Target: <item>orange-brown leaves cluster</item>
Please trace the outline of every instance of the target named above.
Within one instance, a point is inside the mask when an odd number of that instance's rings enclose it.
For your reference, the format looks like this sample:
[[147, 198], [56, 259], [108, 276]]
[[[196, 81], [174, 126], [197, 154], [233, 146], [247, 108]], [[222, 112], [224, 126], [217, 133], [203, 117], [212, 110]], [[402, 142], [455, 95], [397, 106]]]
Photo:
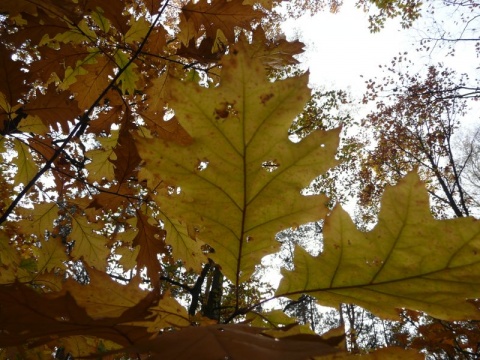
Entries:
[[[196, 239], [196, 230], [192, 223], [169, 223], [164, 204], [155, 197], [158, 192], [173, 191], [160, 177], [146, 181], [137, 175], [146, 162], [137, 149], [138, 136], [161, 139], [181, 147], [192, 144], [192, 136], [181, 125], [170, 105], [172, 88], [180, 78], [195, 87], [199, 81], [220, 83], [218, 63], [241, 32], [255, 30], [251, 57], [262, 57], [260, 68], [279, 68], [297, 62], [292, 56], [301, 52], [301, 44], [267, 40], [259, 25], [265, 13], [239, 0], [181, 4], [171, 1], [70, 0], [33, 2], [24, 0], [12, 1], [0, 2], [1, 23], [0, 28], [0, 146], [4, 161], [0, 167], [2, 189], [0, 247], [1, 348], [7, 348], [5, 356], [30, 356], [39, 346], [60, 347], [76, 356], [136, 344], [167, 327], [188, 326], [190, 322], [203, 321], [201, 315], [191, 319], [160, 279], [181, 287], [198, 297], [202, 283], [193, 289], [187, 277], [182, 277], [182, 264], [200, 270], [208, 260], [205, 254], [212, 250]], [[188, 243], [166, 242], [167, 233], [181, 232], [185, 225]]]
[[[55, 346], [55, 339], [60, 334], [66, 337], [71, 336], [86, 335], [110, 340], [126, 347], [133, 342], [148, 338], [150, 334], [142, 327], [129, 326], [128, 323], [137, 319], [147, 317], [149, 313], [148, 309], [155, 301], [156, 296], [153, 292], [145, 293], [143, 298], [138, 298], [138, 303], [121, 305], [116, 306], [122, 310], [109, 316], [90, 314], [81, 300], [90, 297], [90, 308], [101, 310], [103, 300], [101, 294], [109, 294], [117, 299], [121, 299], [124, 288], [119, 292], [113, 293], [103, 278], [100, 288], [91, 294], [92, 288], [78, 284], [72, 285], [77, 287], [76, 293], [69, 292], [42, 294], [26, 285], [18, 283], [0, 286], [0, 298], [2, 302], [0, 313], [3, 329], [9, 329], [0, 335], [0, 341], [2, 347], [21, 346], [25, 345], [36, 346], [49, 343]], [[114, 286], [122, 286], [113, 284], [113, 280], [108, 280]]]
[[[429, 190], [437, 195], [434, 205], [438, 216], [444, 216], [445, 212], [440, 209], [446, 204], [457, 216], [464, 216], [469, 214], [461, 199], [464, 195], [457, 183], [454, 156], [452, 152], [452, 137], [458, 126], [459, 117], [465, 113], [467, 104], [458, 92], [464, 80], [461, 76], [458, 83], [454, 72], [441, 66], [431, 66], [424, 77], [399, 73], [386, 80], [386, 84], [376, 85], [373, 80], [369, 81], [365, 100], [377, 100], [377, 109], [362, 121], [363, 131], [373, 134], [373, 150], [368, 152], [362, 164], [361, 177], [365, 187], [360, 195], [362, 205], [378, 204], [385, 184], [395, 182], [418, 165], [423, 176], [434, 180], [429, 182]], [[394, 87], [389, 100], [381, 100], [377, 99], [380, 85], [386, 89]]]

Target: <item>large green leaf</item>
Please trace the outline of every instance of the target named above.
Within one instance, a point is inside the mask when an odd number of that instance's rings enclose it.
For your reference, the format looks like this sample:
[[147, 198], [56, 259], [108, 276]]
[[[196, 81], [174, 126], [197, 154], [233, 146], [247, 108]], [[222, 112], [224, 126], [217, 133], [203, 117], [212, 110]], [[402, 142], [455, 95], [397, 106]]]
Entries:
[[335, 306], [343, 302], [358, 304], [380, 316], [388, 318], [397, 318], [396, 308], [406, 308], [423, 311], [435, 317], [448, 320], [480, 319], [480, 314], [476, 308], [465, 300], [480, 297], [480, 221], [470, 218], [462, 218], [447, 220], [434, 220], [430, 213], [428, 193], [416, 173], [411, 173], [394, 187], [388, 188], [385, 192], [377, 226], [370, 232], [362, 232], [357, 229], [347, 213], [338, 206], [326, 220], [324, 228], [324, 252], [316, 258], [299, 248], [295, 251], [295, 272], [285, 271], [277, 294], [296, 298], [305, 292], [313, 295], [324, 305]]
[[278, 231], [322, 218], [326, 214], [325, 196], [303, 196], [300, 191], [312, 180], [335, 164], [334, 155], [337, 149], [339, 129], [327, 132], [318, 131], [300, 142], [294, 143], [288, 139], [288, 129], [296, 115], [301, 112], [309, 96], [306, 75], [299, 78], [271, 82], [260, 59], [251, 59], [240, 43], [222, 62], [221, 84], [217, 87], [206, 88], [179, 81], [172, 81], [172, 99], [170, 103], [180, 123], [194, 139], [191, 145], [183, 146], [157, 138], [139, 138], [137, 147], [140, 155], [146, 162], [139, 175], [149, 180], [149, 187], [157, 187], [160, 183], [163, 188], [157, 188], [156, 198], [170, 228], [176, 227], [174, 232], [167, 230], [167, 242], [180, 238], [187, 243], [192, 241], [189, 237], [201, 240], [215, 249], [208, 256], [221, 265], [223, 273], [237, 284], [248, 279], [263, 256], [276, 251], [279, 246], [274, 237]]

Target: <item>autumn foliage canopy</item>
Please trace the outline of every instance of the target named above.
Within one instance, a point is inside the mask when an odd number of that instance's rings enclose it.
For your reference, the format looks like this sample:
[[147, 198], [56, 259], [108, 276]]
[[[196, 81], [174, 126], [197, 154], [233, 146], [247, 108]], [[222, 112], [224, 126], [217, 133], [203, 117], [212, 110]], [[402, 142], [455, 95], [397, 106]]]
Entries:
[[[293, 56], [301, 52], [302, 44], [270, 36], [265, 22], [272, 4], [238, 0], [189, 3], [149, 0], [126, 1], [110, 0], [4, 0], [0, 2], [0, 142], [2, 157], [0, 168], [0, 346], [3, 358], [51, 358], [52, 351], [61, 359], [60, 350], [77, 358], [93, 355], [111, 358], [125, 354], [135, 358], [174, 359], [293, 359], [349, 357], [341, 349], [342, 333], [309, 334], [279, 310], [261, 311], [261, 305], [276, 298], [298, 299], [304, 293], [315, 297], [321, 305], [337, 307], [340, 303], [355, 303], [384, 318], [395, 319], [402, 308], [418, 310], [443, 320], [480, 320], [480, 312], [471, 299], [480, 298], [480, 223], [472, 218], [435, 220], [430, 213], [428, 194], [415, 171], [384, 193], [377, 226], [371, 232], [360, 232], [339, 204], [332, 209], [326, 195], [308, 195], [301, 190], [338, 163], [335, 156], [341, 129], [319, 130], [300, 140], [289, 137], [289, 128], [309, 99], [308, 74], [283, 76], [281, 70], [297, 62]], [[251, 286], [265, 256], [277, 252], [281, 246], [275, 237], [279, 231], [324, 219], [322, 254], [315, 257], [300, 247], [295, 250], [293, 271], [282, 270], [283, 278], [274, 295], [246, 302], [245, 289]], [[222, 309], [222, 316], [212, 316], [196, 305], [206, 270], [215, 269], [229, 285], [229, 305]], [[387, 348], [365, 357], [377, 358], [422, 356], [399, 348]], [[190, 293], [190, 306], [174, 291], [177, 286]], [[182, 269], [185, 283], [171, 277], [171, 269]]]

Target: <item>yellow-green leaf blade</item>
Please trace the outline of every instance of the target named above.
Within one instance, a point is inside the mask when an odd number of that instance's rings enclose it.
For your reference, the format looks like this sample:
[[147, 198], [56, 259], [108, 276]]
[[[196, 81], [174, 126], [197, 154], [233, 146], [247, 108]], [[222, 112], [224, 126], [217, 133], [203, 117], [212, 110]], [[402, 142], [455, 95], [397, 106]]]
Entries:
[[104, 179], [112, 181], [115, 177], [115, 169], [112, 160], [116, 160], [116, 156], [114, 149], [118, 142], [119, 130], [112, 130], [110, 137], [100, 138], [97, 139], [102, 146], [102, 148], [87, 151], [86, 154], [92, 161], [85, 166], [88, 171], [88, 179], [92, 181], [96, 181], [100, 182]]
[[35, 235], [41, 238], [45, 235], [45, 231], [50, 231], [54, 225], [54, 221], [58, 219], [58, 208], [56, 203], [45, 203], [35, 204], [34, 209], [20, 208], [18, 212], [22, 215], [22, 219], [18, 223], [21, 232], [25, 234]]
[[17, 166], [17, 171], [14, 177], [15, 184], [23, 183], [25, 185], [29, 183], [38, 172], [38, 168], [29, 149], [27, 145], [21, 141], [15, 138], [14, 143], [14, 148], [17, 153], [17, 159], [14, 161]]
[[17, 274], [17, 270], [21, 261], [20, 253], [15, 249], [14, 245], [11, 245], [9, 237], [4, 231], [0, 231], [0, 284], [5, 284], [12, 283], [16, 280]]
[[135, 19], [132, 15], [131, 22], [131, 26], [125, 35], [125, 42], [131, 44], [142, 41], [148, 32], [151, 25], [145, 18], [141, 17], [139, 19]]
[[72, 230], [69, 236], [71, 240], [75, 242], [71, 254], [74, 259], [77, 260], [83, 259], [86, 263], [99, 270], [105, 270], [107, 263], [107, 259], [110, 254], [110, 249], [106, 246], [107, 238], [98, 233], [102, 228], [97, 224], [88, 222], [87, 217], [77, 216], [72, 217]]
[[47, 241], [43, 240], [41, 242], [41, 247], [37, 249], [36, 253], [38, 257], [37, 262], [37, 267], [39, 272], [46, 272], [58, 269], [64, 269], [65, 265], [64, 263], [68, 261], [67, 255], [66, 254], [65, 247], [60, 238], [51, 238]]
[[[326, 198], [322, 196], [302, 196], [300, 192], [314, 178], [335, 164], [334, 156], [338, 143], [338, 131], [313, 133], [311, 138], [295, 144], [288, 139], [288, 130], [294, 118], [302, 109], [309, 96], [306, 77], [270, 82], [261, 59], [251, 59], [241, 44], [222, 60], [221, 83], [219, 87], [203, 89], [186, 82], [176, 81], [171, 88], [171, 105], [181, 124], [193, 138], [193, 143], [188, 147], [154, 138], [139, 138], [138, 150], [145, 163], [140, 176], [157, 182], [149, 185], [157, 190], [156, 198], [163, 212], [186, 228], [182, 233], [201, 240], [215, 249], [209, 256], [222, 267], [222, 272], [235, 283], [246, 281], [262, 257], [279, 249], [274, 234], [285, 228], [320, 219], [325, 213]], [[265, 163], [274, 162], [276, 170], [270, 172]], [[156, 188], [160, 181], [164, 189]], [[167, 243], [170, 235], [167, 229]]]
[[448, 320], [480, 319], [480, 312], [465, 300], [480, 297], [480, 221], [470, 218], [463, 218], [447, 220], [434, 220], [430, 213], [428, 195], [417, 174], [411, 173], [396, 186], [385, 190], [378, 224], [372, 231], [365, 233], [357, 230], [348, 214], [338, 206], [326, 221], [324, 228], [324, 252], [316, 258], [298, 248], [295, 253], [295, 272], [285, 272], [277, 294], [295, 297], [305, 291], [317, 297], [321, 304], [335, 306], [342, 302], [355, 303], [385, 318], [397, 318], [396, 308], [406, 308], [423, 311], [435, 317]]
[[134, 63], [129, 63], [130, 60], [128, 56], [125, 52], [119, 50], [115, 53], [114, 58], [116, 63], [119, 68], [123, 70], [123, 71], [118, 80], [122, 83], [120, 86], [123, 94], [133, 94], [136, 88], [136, 82], [140, 80], [139, 76], [135, 70], [138, 66]]

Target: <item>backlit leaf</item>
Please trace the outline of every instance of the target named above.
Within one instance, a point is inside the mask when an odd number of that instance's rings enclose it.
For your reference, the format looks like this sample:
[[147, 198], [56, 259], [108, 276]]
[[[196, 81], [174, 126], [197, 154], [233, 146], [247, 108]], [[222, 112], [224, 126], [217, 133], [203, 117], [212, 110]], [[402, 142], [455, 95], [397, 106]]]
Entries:
[[[122, 347], [111, 341], [89, 336], [72, 336], [54, 340], [52, 342], [57, 349], [61, 348], [65, 349], [68, 354], [75, 358], [85, 356], [96, 353], [100, 353], [117, 349]], [[104, 357], [104, 359], [108, 359], [108, 357]], [[50, 360], [52, 356], [50, 353]]]
[[22, 119], [17, 127], [18, 130], [22, 132], [38, 134], [45, 135], [48, 129], [42, 121], [38, 116], [27, 116], [26, 118]]
[[[251, 29], [251, 24], [254, 20], [258, 20], [263, 14], [258, 10], [254, 10], [252, 6], [242, 4], [242, 0], [222, 1], [224, 0], [215, 0], [210, 3], [205, 0], [196, 3], [192, 2], [182, 8], [182, 12], [187, 23], [180, 23], [180, 28], [187, 27], [189, 22], [193, 24], [195, 29], [200, 29], [204, 27], [207, 38], [211, 38], [215, 39], [217, 34], [217, 30], [220, 29], [229, 41], [233, 42], [235, 39], [235, 26], [239, 26], [247, 29]], [[197, 38], [201, 35], [197, 33]], [[188, 41], [183, 44], [187, 45]]]
[[161, 331], [162, 329], [175, 327], [176, 329], [190, 326], [191, 322], [188, 314], [184, 307], [179, 302], [172, 298], [170, 293], [168, 291], [157, 305], [150, 308], [152, 315], [148, 322], [134, 324], [140, 326], [148, 326], [148, 330], [153, 333], [156, 332]]
[[[99, 97], [107, 87], [110, 82], [109, 78], [113, 72], [113, 62], [100, 52], [90, 53], [90, 56], [80, 63], [77, 63], [77, 69], [81, 69], [80, 73], [75, 74], [75, 80], [68, 85], [70, 91], [76, 95], [75, 98], [78, 102], [81, 108], [88, 108], [99, 100]], [[63, 87], [67, 86], [67, 83], [63, 82]]]
[[37, 256], [38, 254], [37, 267], [39, 272], [42, 272], [65, 268], [65, 263], [68, 259], [66, 253], [65, 245], [64, 245], [59, 237], [55, 238], [51, 238], [47, 241], [43, 240], [41, 243], [41, 247], [36, 251]]
[[115, 171], [113, 161], [117, 159], [116, 153], [114, 152], [114, 148], [117, 144], [118, 140], [119, 132], [118, 130], [112, 130], [111, 135], [107, 137], [101, 137], [97, 138], [103, 148], [91, 150], [86, 152], [86, 156], [92, 160], [84, 167], [89, 171], [88, 178], [92, 181], [96, 181], [100, 182], [104, 179], [109, 180], [113, 180], [115, 177]]
[[12, 52], [6, 48], [4, 44], [0, 42], [0, 72], [2, 80], [0, 83], [0, 93], [4, 95], [7, 102], [13, 106], [22, 95], [28, 91], [28, 86], [24, 83], [25, 73], [22, 69], [22, 63], [19, 61], [12, 61]]
[[33, 209], [20, 208], [18, 212], [22, 215], [23, 219], [18, 222], [21, 232], [27, 234], [34, 234], [42, 238], [44, 237], [46, 231], [51, 231], [54, 225], [54, 221], [59, 217], [58, 213], [59, 209], [55, 203], [42, 203], [40, 204], [36, 204]]
[[165, 231], [158, 226], [151, 223], [151, 219], [143, 214], [141, 211], [137, 211], [137, 227], [138, 231], [131, 245], [140, 247], [137, 258], [137, 263], [139, 268], [146, 267], [148, 276], [150, 277], [153, 283], [158, 282], [161, 270], [161, 266], [159, 258], [162, 254], [167, 253], [166, 245], [164, 239], [165, 235]]
[[24, 183], [22, 184], [25, 185], [36, 175], [38, 171], [38, 167], [34, 161], [33, 157], [29, 150], [29, 147], [21, 141], [15, 138], [14, 143], [14, 148], [17, 153], [17, 161], [16, 159], [17, 170], [15, 174], [14, 180], [16, 184]]
[[70, 30], [57, 35], [53, 38], [57, 41], [65, 43], [71, 43], [80, 44], [84, 42], [94, 42], [97, 36], [94, 31], [90, 29], [85, 19], [84, 19], [74, 26], [70, 26]]
[[384, 195], [378, 223], [372, 231], [366, 233], [357, 230], [348, 214], [338, 206], [326, 220], [324, 227], [324, 252], [316, 258], [298, 247], [295, 252], [295, 272], [282, 271], [284, 277], [276, 294], [297, 298], [303, 291], [313, 295], [324, 305], [333, 306], [346, 302], [360, 305], [382, 317], [395, 319], [398, 315], [396, 308], [402, 308], [423, 311], [438, 318], [447, 320], [480, 319], [479, 310], [465, 299], [480, 297], [480, 221], [470, 218], [462, 218], [447, 220], [434, 220], [430, 212], [428, 194], [417, 174], [411, 173], [395, 187], [388, 188]]
[[38, 51], [41, 57], [40, 61], [33, 61], [29, 67], [29, 73], [27, 75], [30, 81], [35, 81], [39, 79], [45, 83], [48, 84], [54, 81], [61, 82], [65, 77], [65, 72], [75, 68], [77, 63], [81, 63], [90, 53], [86, 48], [73, 45], [74, 44], [63, 44], [59, 49], [54, 49], [48, 46], [39, 47]]
[[106, 33], [108, 33], [110, 29], [110, 21], [102, 15], [104, 11], [102, 9], [97, 7], [97, 9], [93, 10], [92, 11], [91, 15], [92, 19], [100, 29]]
[[125, 2], [121, 0], [88, 0], [88, 6], [92, 9], [98, 11], [101, 9], [102, 16], [109, 20], [110, 24], [116, 28], [116, 30], [122, 34], [126, 34], [128, 27], [127, 22], [129, 18], [128, 14], [125, 14]]
[[[77, 82], [77, 76], [85, 75], [89, 72], [79, 65], [86, 63], [82, 60], [79, 64], [78, 62], [74, 68], [70, 67], [65, 70], [65, 77], [62, 84], [61, 89], [64, 90], [68, 89], [73, 83]], [[91, 57], [89, 54], [89, 58]]]
[[2, 284], [9, 283], [13, 283], [17, 277], [16, 268], [21, 262], [20, 255], [13, 245], [11, 245], [8, 236], [2, 231], [0, 231], [0, 280]]
[[136, 64], [132, 63], [127, 66], [129, 59], [128, 55], [124, 52], [119, 50], [115, 54], [114, 58], [116, 63], [119, 68], [123, 69], [123, 72], [119, 78], [120, 83], [121, 82], [120, 86], [123, 94], [133, 94], [136, 88], [137, 88], [136, 83], [140, 78], [138, 74], [135, 70], [138, 66]]
[[123, 285], [115, 281], [108, 275], [105, 272], [90, 268], [88, 271], [90, 281], [87, 287], [70, 278], [64, 286], [64, 291], [68, 291], [73, 297], [79, 306], [85, 308], [88, 315], [93, 319], [112, 318], [119, 317], [130, 308], [134, 306], [147, 296], [148, 292], [140, 289], [139, 285], [141, 280], [138, 276], [128, 283], [128, 285]]
[[[301, 41], [289, 42], [285, 39], [268, 40], [264, 32], [261, 28], [257, 28], [252, 35], [254, 40], [249, 54], [253, 57], [260, 57], [266, 66], [276, 69], [281, 69], [287, 65], [297, 64], [299, 61], [292, 56], [301, 54], [305, 45]], [[268, 43], [268, 47], [264, 45]]]
[[136, 19], [132, 16], [131, 21], [131, 26], [125, 35], [125, 42], [130, 44], [134, 44], [136, 42], [141, 42], [144, 38], [152, 24], [143, 17]]
[[140, 248], [140, 246], [138, 246], [132, 249], [128, 248], [130, 247], [119, 247], [115, 249], [115, 254], [120, 255], [121, 257], [118, 261], [119, 265], [122, 266], [123, 270], [126, 271], [132, 270], [137, 264], [137, 260], [136, 260], [138, 256]]
[[[151, 336], [144, 328], [128, 326], [122, 324], [130, 322], [134, 319], [146, 318], [149, 314], [148, 309], [157, 299], [156, 294], [149, 292], [141, 302], [123, 312], [121, 316], [114, 318], [93, 319], [86, 313], [84, 308], [80, 306], [70, 293], [58, 292], [52, 292], [45, 294], [40, 293], [25, 285], [17, 283], [6, 285], [0, 285], [0, 300], [2, 304], [0, 308], [0, 341], [2, 347], [17, 346], [23, 346], [33, 339], [38, 343], [45, 343], [54, 340], [58, 341], [58, 333], [64, 337], [80, 335], [87, 335], [110, 340], [122, 345], [126, 346]], [[41, 313], [38, 309], [42, 309]]]
[[69, 127], [68, 121], [72, 121], [81, 113], [76, 100], [71, 98], [71, 94], [65, 91], [61, 92], [57, 92], [53, 85], [50, 85], [45, 94], [39, 93], [26, 104], [24, 108], [24, 112], [30, 115], [39, 117], [47, 128], [51, 126], [56, 130], [61, 130], [68, 131]]
[[270, 81], [260, 60], [249, 58], [240, 44], [223, 60], [222, 82], [218, 88], [204, 89], [178, 81], [173, 84], [171, 105], [181, 124], [193, 138], [193, 144], [186, 147], [156, 138], [138, 138], [139, 155], [146, 161], [139, 174], [157, 182], [149, 185], [156, 188], [161, 180], [163, 188], [158, 188], [156, 197], [166, 218], [167, 244], [171, 242], [172, 229], [167, 227], [169, 221], [176, 230], [173, 235], [188, 241], [188, 237], [199, 239], [215, 249], [209, 256], [222, 267], [222, 272], [235, 283], [246, 281], [262, 257], [279, 249], [274, 234], [285, 228], [320, 219], [326, 211], [324, 196], [304, 196], [299, 193], [314, 178], [335, 164], [334, 156], [338, 142], [338, 130], [327, 132], [318, 131], [299, 143], [293, 143], [288, 138], [288, 129], [296, 114], [300, 112], [309, 94], [306, 84], [307, 77], [275, 82]]
[[106, 247], [107, 238], [98, 233], [103, 228], [98, 224], [89, 222], [86, 217], [76, 215], [72, 219], [72, 230], [69, 236], [71, 240], [75, 242], [71, 254], [75, 260], [83, 259], [89, 265], [98, 269], [105, 269], [107, 264], [107, 259], [110, 254], [110, 249]]

